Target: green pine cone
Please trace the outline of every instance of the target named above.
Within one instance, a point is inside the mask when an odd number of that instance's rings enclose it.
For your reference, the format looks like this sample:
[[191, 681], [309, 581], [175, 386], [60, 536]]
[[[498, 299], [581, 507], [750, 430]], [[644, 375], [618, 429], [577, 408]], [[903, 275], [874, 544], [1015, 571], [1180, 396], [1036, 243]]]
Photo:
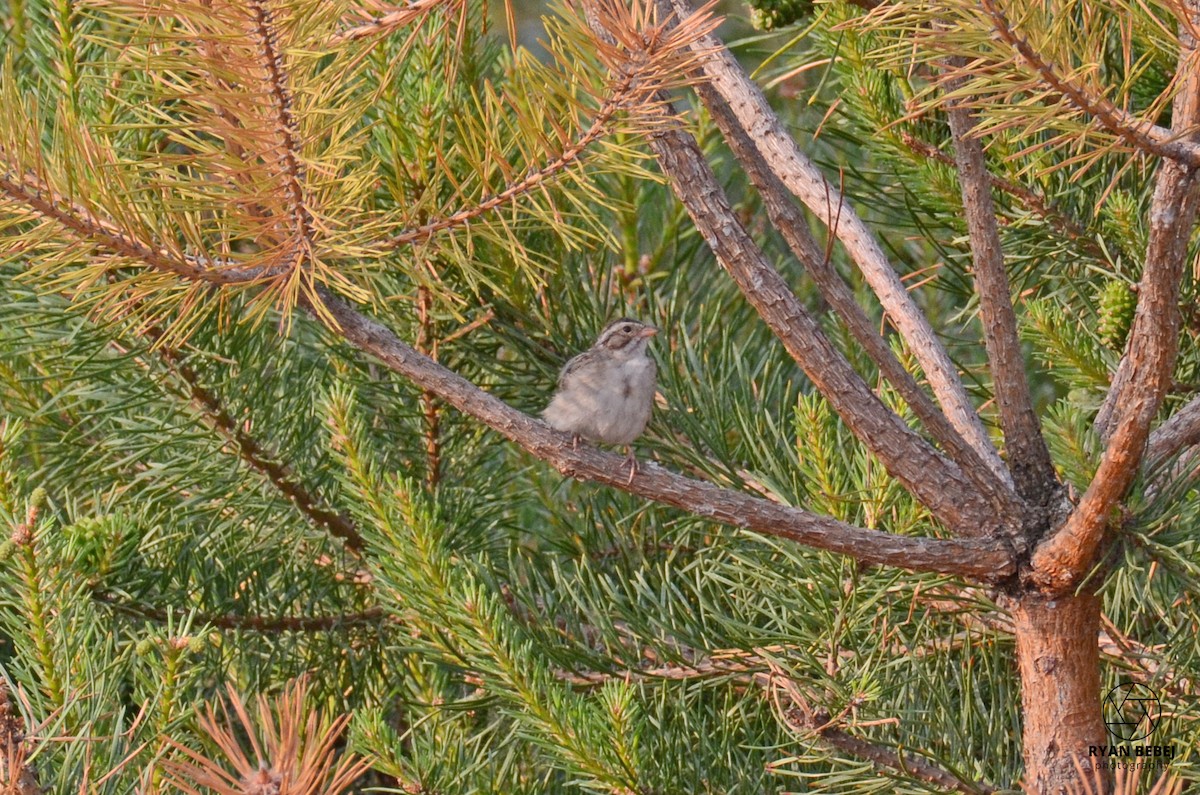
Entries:
[[1099, 318], [1098, 331], [1101, 341], [1108, 347], [1115, 350], [1122, 350], [1133, 322], [1137, 299], [1136, 295], [1130, 287], [1123, 282], [1114, 280], [1109, 282], [1104, 288], [1099, 297]]
[[812, 0], [749, 0], [752, 8], [751, 19], [755, 28], [763, 30], [774, 30], [791, 24], [811, 14], [812, 8]]

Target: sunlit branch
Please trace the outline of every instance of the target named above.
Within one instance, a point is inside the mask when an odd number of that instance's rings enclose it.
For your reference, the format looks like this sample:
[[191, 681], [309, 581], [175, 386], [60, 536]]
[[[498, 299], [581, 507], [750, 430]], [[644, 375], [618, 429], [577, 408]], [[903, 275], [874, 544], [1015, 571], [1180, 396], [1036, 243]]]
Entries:
[[248, 0], [248, 7], [253, 19], [253, 29], [258, 42], [257, 54], [266, 73], [280, 152], [276, 158], [282, 167], [284, 187], [288, 195], [292, 229], [291, 251], [285, 259], [284, 267], [289, 270], [299, 266], [315, 247], [315, 232], [304, 185], [305, 171], [300, 152], [300, 131], [293, 113], [294, 101], [284, 68], [285, 64], [276, 33], [274, 19], [264, 0]]
[[334, 46], [368, 38], [385, 36], [408, 25], [435, 10], [444, 7], [461, 11], [465, 6], [463, 0], [413, 0], [413, 2], [389, 12], [370, 17], [367, 21], [347, 27], [330, 38], [329, 43]]
[[208, 258], [171, 251], [161, 246], [149, 244], [124, 232], [112, 221], [70, 200], [29, 176], [19, 177], [7, 172], [0, 174], [0, 191], [10, 200], [22, 206], [28, 211], [44, 219], [56, 222], [82, 243], [99, 247], [105, 255], [121, 257], [160, 272], [173, 274], [187, 280], [222, 285], [258, 282], [276, 274], [276, 270], [253, 267], [242, 268]]
[[858, 303], [851, 290], [829, 261], [828, 252], [820, 249], [809, 231], [807, 222], [784, 185], [771, 170], [755, 143], [741, 126], [724, 99], [709, 86], [701, 82], [696, 89], [741, 165], [759, 191], [773, 224], [851, 333], [921, 421], [929, 433], [995, 505], [997, 512], [1017, 516], [1025, 513], [1025, 507], [1006, 479], [998, 476], [976, 450], [967, 443], [905, 368]]
[[[884, 253], [879, 240], [850, 205], [837, 185], [831, 184], [812, 161], [798, 147], [795, 140], [771, 108], [762, 92], [717, 36], [709, 35], [698, 38], [692, 48], [707, 55], [698, 62], [710, 86], [723, 98], [777, 177], [840, 241], [880, 301], [888, 317], [915, 356], [950, 422], [1000, 479], [1010, 478], [972, 403], [945, 348]], [[684, 16], [691, 11], [686, 0], [670, 0], [677, 14]]]

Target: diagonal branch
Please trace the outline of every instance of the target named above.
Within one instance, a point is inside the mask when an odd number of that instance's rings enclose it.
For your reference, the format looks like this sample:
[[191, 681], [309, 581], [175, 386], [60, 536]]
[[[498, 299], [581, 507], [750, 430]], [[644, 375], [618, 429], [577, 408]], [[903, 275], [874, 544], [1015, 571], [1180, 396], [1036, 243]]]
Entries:
[[[953, 427], [1001, 479], [1010, 478], [964, 388], [955, 366], [922, 311], [917, 306], [886, 257], [878, 240], [842, 195], [838, 187], [829, 183], [818, 169], [800, 149], [756, 85], [721, 41], [709, 34], [696, 40], [693, 49], [711, 53], [701, 62], [703, 73], [716, 93], [723, 98], [748, 136], [756, 143], [767, 164], [788, 189], [834, 233], [861, 271], [890, 319], [916, 357], [934, 393]], [[671, 0], [676, 13], [682, 18], [691, 12], [687, 0]]]
[[782, 651], [778, 646], [753, 650], [720, 650], [707, 654], [684, 648], [683, 654], [690, 662], [608, 672], [594, 671], [555, 671], [559, 679], [578, 686], [595, 686], [610, 681], [626, 681], [687, 680], [701, 678], [726, 678], [758, 686], [775, 702], [782, 722], [804, 742], [814, 742], [869, 762], [878, 770], [887, 770], [952, 791], [975, 795], [987, 795], [997, 791], [988, 784], [968, 781], [924, 758], [860, 738], [837, 726], [841, 719], [833, 718], [825, 706], [814, 707], [798, 686], [768, 657]]
[[[1012, 301], [1010, 284], [1005, 265], [987, 166], [981, 142], [971, 134], [976, 124], [972, 113], [960, 100], [950, 100], [947, 108], [968, 230], [985, 345], [993, 378], [993, 386], [1006, 443], [1008, 465], [1019, 493], [1034, 504], [1045, 505], [1056, 490], [1057, 477], [1033, 407]], [[961, 80], [953, 77], [948, 85], [951, 91], [959, 87]]]
[[722, 97], [706, 84], [698, 83], [696, 89], [738, 160], [760, 193], [773, 224], [810, 275], [824, 298], [834, 309], [855, 338], [912, 409], [932, 436], [995, 506], [998, 513], [1021, 516], [1026, 508], [1006, 481], [997, 476], [974, 448], [970, 447], [900, 362], [855, 298], [849, 287], [832, 266], [826, 253], [820, 249], [808, 229], [807, 223], [784, 185], [770, 169], [754, 141], [748, 136]]
[[518, 179], [499, 191], [484, 197], [472, 205], [451, 214], [393, 234], [386, 240], [385, 247], [391, 249], [422, 243], [443, 231], [468, 225], [471, 221], [499, 208], [512, 203], [531, 192], [542, 188], [546, 182], [561, 172], [580, 163], [587, 149], [598, 140], [610, 133], [617, 113], [628, 104], [633, 89], [629, 81], [625, 81], [606, 97], [597, 110], [588, 128], [553, 158], [543, 165], [530, 168]]
[[993, 787], [986, 784], [964, 780], [957, 775], [921, 757], [903, 752], [862, 739], [842, 729], [830, 726], [827, 712], [810, 707], [807, 703], [794, 701], [786, 713], [788, 726], [795, 730], [814, 735], [820, 743], [869, 762], [877, 769], [891, 770], [912, 778], [950, 791], [963, 793], [967, 795], [989, 795], [998, 791]]
[[956, 464], [944, 457], [883, 404], [826, 336], [778, 272], [774, 270], [739, 221], [693, 137], [674, 124], [650, 135], [651, 147], [698, 230], [748, 300], [846, 424], [898, 480], [937, 516], [959, 534], [988, 535], [1003, 527], [1013, 530], [1023, 517], [998, 515]]
[[[271, 634], [290, 632], [333, 632], [361, 626], [378, 626], [394, 620], [379, 607], [371, 607], [359, 612], [319, 616], [268, 616], [229, 614], [198, 614], [194, 616], [195, 623], [223, 629]], [[107, 606], [112, 610], [139, 620], [170, 624], [181, 620], [190, 614], [184, 610], [170, 610], [130, 600], [119, 594], [106, 590], [98, 589], [91, 592], [92, 599]]]
[[364, 20], [360, 17], [360, 22], [345, 28], [330, 38], [329, 45], [336, 46], [368, 38], [383, 37], [419, 19], [444, 6], [450, 11], [462, 14], [467, 5], [461, 0], [413, 0], [404, 6], [373, 16], [369, 16]]
[[391, 249], [423, 242], [441, 231], [466, 225], [476, 218], [511, 203], [536, 190], [545, 190], [545, 183], [560, 172], [579, 164], [588, 148], [613, 130], [619, 117], [626, 123], [652, 125], [664, 121], [659, 98], [661, 92], [687, 82], [681, 75], [687, 75], [704, 51], [695, 47], [695, 41], [707, 35], [720, 22], [712, 14], [713, 0], [695, 12], [680, 18], [678, 22], [653, 20], [620, 2], [597, 0], [588, 6], [589, 23], [604, 32], [596, 42], [596, 53], [612, 77], [587, 129], [543, 165], [531, 167], [500, 191], [483, 197], [472, 205], [452, 214], [394, 234], [385, 241], [384, 248]]
[[[988, 178], [992, 188], [1012, 196], [1029, 212], [1046, 222], [1056, 231], [1081, 247], [1092, 257], [1101, 261], [1109, 259], [1106, 252], [1077, 220], [1053, 205], [1044, 195], [1026, 186], [989, 172]], [[902, 143], [915, 154], [957, 168], [954, 158], [927, 142], [906, 131], [901, 131], [897, 134]]]
[[482, 391], [475, 385], [413, 350], [384, 326], [354, 309], [344, 300], [326, 291], [319, 298], [338, 325], [339, 334], [348, 342], [470, 417], [477, 419], [568, 476], [605, 484], [716, 521], [852, 557], [865, 562], [896, 566], [919, 571], [938, 571], [996, 583], [1014, 571], [1014, 556], [1002, 542], [994, 540], [913, 538], [857, 527], [829, 518], [678, 475], [652, 464], [642, 464], [630, 480], [624, 458], [586, 445], [573, 446], [571, 436], [554, 430]]
[[346, 515], [330, 509], [298, 480], [288, 466], [280, 461], [232, 417], [215, 394], [201, 384], [199, 376], [174, 349], [163, 346], [156, 349], [161, 359], [175, 376], [185, 384], [189, 397], [212, 428], [234, 446], [237, 456], [267, 479], [283, 497], [311, 522], [344, 542], [347, 549], [354, 554], [360, 554], [364, 546], [364, 541], [352, 520]]
[[[1048, 589], [1068, 589], [1079, 581], [1094, 561], [1112, 513], [1134, 480], [1145, 453], [1149, 429], [1168, 387], [1178, 353], [1180, 320], [1178, 302], [1188, 246], [1200, 206], [1200, 180], [1195, 169], [1167, 159], [1160, 163], [1150, 213], [1149, 242], [1132, 330], [1116, 377], [1106, 400], [1115, 425], [1094, 478], [1077, 507], [1060, 530], [1040, 544], [1032, 558], [1033, 580]], [[1181, 25], [1179, 71], [1184, 80], [1173, 104], [1173, 130], [1191, 132], [1200, 120], [1200, 70], [1195, 69], [1196, 42], [1187, 25]], [[1194, 22], [1200, 15], [1197, 0], [1187, 0], [1187, 9]]]
[[[1048, 61], [1026, 40], [1016, 32], [994, 0], [981, 0], [982, 8], [992, 20], [993, 29], [998, 37], [1021, 56], [1050, 90], [1064, 97], [1078, 110], [1097, 120], [1102, 127], [1137, 150], [1193, 167], [1200, 167], [1200, 144], [1191, 137], [1195, 123], [1184, 127], [1174, 122], [1171, 129], [1167, 129], [1129, 113], [1102, 96], [1095, 95], [1085, 87], [1063, 75], [1055, 64]], [[1181, 48], [1184, 53], [1189, 51], [1182, 40], [1189, 34], [1185, 30], [1181, 34]]]

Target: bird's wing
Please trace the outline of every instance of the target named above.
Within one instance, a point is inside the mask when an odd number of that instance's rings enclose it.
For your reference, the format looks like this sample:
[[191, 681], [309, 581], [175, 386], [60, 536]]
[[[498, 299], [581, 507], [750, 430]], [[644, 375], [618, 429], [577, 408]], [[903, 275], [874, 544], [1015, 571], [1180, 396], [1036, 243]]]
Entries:
[[582, 366], [586, 365], [594, 356], [594, 351], [585, 351], [570, 359], [563, 368], [559, 376], [558, 383], [558, 388], [564, 388], [570, 376], [578, 370]]

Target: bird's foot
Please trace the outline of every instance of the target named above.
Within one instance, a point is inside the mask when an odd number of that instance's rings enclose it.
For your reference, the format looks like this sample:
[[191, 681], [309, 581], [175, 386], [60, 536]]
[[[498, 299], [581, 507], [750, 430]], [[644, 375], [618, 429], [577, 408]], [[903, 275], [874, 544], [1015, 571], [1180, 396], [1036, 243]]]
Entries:
[[577, 433], [572, 433], [572, 450], [577, 452], [582, 437]]
[[627, 452], [627, 462], [629, 466], [629, 475], [627, 485], [631, 485], [638, 470], [638, 464], [632, 446], [629, 446]]

